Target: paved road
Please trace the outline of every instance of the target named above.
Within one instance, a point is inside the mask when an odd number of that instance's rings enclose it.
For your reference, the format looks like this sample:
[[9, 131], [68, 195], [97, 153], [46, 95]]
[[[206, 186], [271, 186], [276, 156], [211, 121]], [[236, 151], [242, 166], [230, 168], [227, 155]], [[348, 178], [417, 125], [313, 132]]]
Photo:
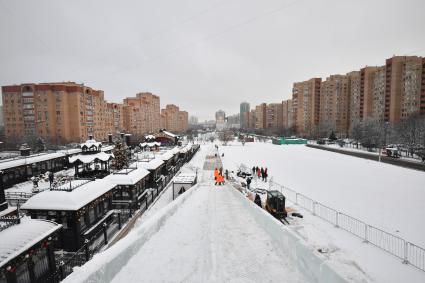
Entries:
[[[403, 167], [422, 171], [425, 171], [425, 163], [414, 162], [406, 160], [393, 158], [385, 156], [381, 156], [381, 162], [382, 162]], [[342, 149], [332, 148], [322, 146], [318, 145], [309, 144], [306, 146], [313, 148], [329, 151], [343, 154], [362, 158], [377, 161], [379, 157], [376, 155], [366, 153], [351, 151], [347, 151]]]

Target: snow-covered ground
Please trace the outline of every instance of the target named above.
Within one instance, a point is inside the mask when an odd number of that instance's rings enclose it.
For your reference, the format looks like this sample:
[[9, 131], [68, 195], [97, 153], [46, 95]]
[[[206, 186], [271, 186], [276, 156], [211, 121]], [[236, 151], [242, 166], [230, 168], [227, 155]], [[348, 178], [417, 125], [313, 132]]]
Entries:
[[113, 279], [112, 282], [137, 282], [141, 280], [148, 282], [269, 282], [275, 281], [279, 278], [284, 278], [286, 282], [305, 282], [303, 277], [298, 271], [295, 264], [274, 249], [272, 239], [267, 234], [244, 209], [241, 201], [232, 196], [230, 191], [234, 188], [226, 187], [217, 188], [210, 185], [201, 185], [181, 209], [180, 209], [167, 221], [166, 225], [150, 238]]
[[[166, 190], [161, 197], [138, 223], [131, 233], [112, 247], [99, 255], [69, 277], [67, 282], [102, 282], [106, 281], [121, 282], [230, 282], [307, 282], [312, 281], [311, 270], [317, 263], [319, 273], [327, 269], [335, 270], [347, 280], [353, 282], [425, 282], [425, 273], [402, 263], [399, 259], [320, 219], [292, 203], [287, 204], [304, 215], [303, 219], [292, 219], [290, 227], [283, 227], [253, 204], [248, 208], [246, 199], [230, 186], [220, 188], [212, 186], [213, 180], [211, 171], [198, 169], [210, 167], [205, 164], [217, 161], [205, 157], [215, 155], [213, 144], [205, 144], [191, 162], [181, 170], [188, 172], [198, 170], [199, 185], [174, 201], [171, 200], [171, 190]], [[225, 169], [236, 170], [241, 163], [268, 167], [269, 173], [276, 181], [327, 205], [406, 238], [421, 245], [424, 229], [419, 223], [424, 214], [419, 205], [424, 199], [424, 194], [420, 187], [424, 180], [425, 173], [358, 158], [300, 146], [280, 146], [267, 143], [247, 143], [244, 147], [237, 142], [227, 146], [220, 146], [219, 151], [224, 154], [223, 163]], [[261, 181], [253, 181], [252, 186], [267, 188], [269, 184]], [[405, 193], [414, 194], [409, 200], [402, 201]], [[291, 242], [287, 234], [296, 235], [296, 242]], [[371, 177], [378, 178], [379, 182], [372, 182]], [[317, 253], [320, 248], [325, 253]]]
[[425, 225], [417, 225], [425, 219], [425, 210], [423, 206], [425, 199], [425, 172], [413, 170], [369, 160], [311, 148], [301, 145], [275, 145], [267, 143], [246, 143], [244, 147], [239, 143], [234, 143], [229, 146], [220, 146], [219, 150], [226, 155], [222, 159], [225, 169], [236, 170], [241, 163], [245, 164], [249, 167], [256, 166], [268, 168], [269, 176], [276, 182], [292, 189], [324, 204], [402, 237], [418, 245], [425, 246]]
[[[220, 146], [220, 152], [225, 154], [223, 161], [225, 169], [236, 170], [242, 162], [249, 167], [255, 165], [267, 167], [270, 175], [277, 182], [336, 209], [400, 236], [408, 240], [423, 246], [425, 239], [425, 227], [419, 224], [425, 215], [425, 211], [421, 205], [425, 199], [425, 192], [422, 188], [425, 180], [425, 173], [363, 159], [310, 148], [303, 146], [282, 146], [265, 143], [247, 143], [244, 147], [237, 142], [229, 146]], [[350, 262], [368, 276], [369, 280], [379, 282], [398, 282], [406, 280], [410, 282], [425, 282], [425, 273], [407, 265], [402, 264], [400, 260], [369, 244], [365, 244], [358, 238], [314, 216], [298, 207], [294, 207], [305, 215], [304, 219], [298, 219], [291, 227], [312, 246], [318, 249], [328, 250], [327, 256], [335, 265]], [[254, 180], [250, 187], [267, 188], [269, 184]], [[290, 203], [286, 205], [295, 206]]]

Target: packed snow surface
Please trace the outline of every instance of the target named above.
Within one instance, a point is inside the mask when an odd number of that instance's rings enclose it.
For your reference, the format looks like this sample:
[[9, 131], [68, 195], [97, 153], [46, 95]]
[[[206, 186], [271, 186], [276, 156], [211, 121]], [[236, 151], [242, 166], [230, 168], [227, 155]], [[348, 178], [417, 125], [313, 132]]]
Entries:
[[287, 282], [303, 282], [302, 277], [287, 257], [283, 257], [274, 250], [272, 240], [266, 233], [245, 210], [240, 201], [232, 196], [229, 187], [223, 187], [201, 186], [192, 196], [183, 207], [176, 212], [167, 222], [165, 226], [149, 240], [117, 275], [111, 282], [138, 282], [142, 277], [144, 282], [227, 282], [231, 280], [258, 282], [274, 281], [278, 278], [286, 278]]

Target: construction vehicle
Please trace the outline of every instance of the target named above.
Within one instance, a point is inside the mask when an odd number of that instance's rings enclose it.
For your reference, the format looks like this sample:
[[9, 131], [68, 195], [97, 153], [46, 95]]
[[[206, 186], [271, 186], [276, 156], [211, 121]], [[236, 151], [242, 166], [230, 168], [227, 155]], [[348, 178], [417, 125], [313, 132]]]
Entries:
[[267, 191], [267, 197], [265, 205], [265, 209], [272, 215], [283, 223], [288, 224], [286, 220], [287, 214], [285, 207], [285, 197], [280, 191], [274, 190], [270, 190], [272, 191]]

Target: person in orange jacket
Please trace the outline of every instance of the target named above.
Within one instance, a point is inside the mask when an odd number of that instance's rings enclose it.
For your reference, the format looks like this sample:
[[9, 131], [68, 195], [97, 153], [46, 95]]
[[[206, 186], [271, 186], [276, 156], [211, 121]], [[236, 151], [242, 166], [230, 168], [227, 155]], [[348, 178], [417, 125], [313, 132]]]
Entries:
[[218, 183], [218, 185], [223, 185], [224, 181], [224, 177], [223, 176], [219, 174], [217, 177], [216, 184]]
[[217, 184], [217, 178], [219, 174], [219, 172], [217, 168], [215, 168], [214, 173], [214, 179], [216, 182]]

